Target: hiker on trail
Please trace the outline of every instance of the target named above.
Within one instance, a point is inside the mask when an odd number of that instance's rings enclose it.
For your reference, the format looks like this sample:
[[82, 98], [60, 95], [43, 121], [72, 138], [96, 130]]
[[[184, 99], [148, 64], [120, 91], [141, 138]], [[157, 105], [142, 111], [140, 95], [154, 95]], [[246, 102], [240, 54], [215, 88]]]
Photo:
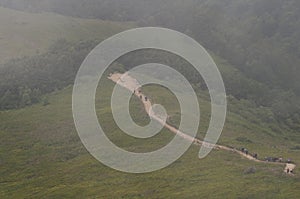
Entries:
[[270, 157], [266, 157], [265, 160], [265, 161], [270, 162], [274, 162], [274, 158]]
[[290, 171], [288, 167], [287, 169], [287, 173], [290, 173]]
[[291, 159], [289, 159], [288, 158], [287, 163], [291, 163]]
[[145, 97], [145, 101], [148, 101], [148, 97]]
[[256, 153], [252, 156], [256, 159], [258, 159], [258, 154]]
[[247, 156], [248, 154], [248, 150], [245, 148], [243, 148], [242, 150]]

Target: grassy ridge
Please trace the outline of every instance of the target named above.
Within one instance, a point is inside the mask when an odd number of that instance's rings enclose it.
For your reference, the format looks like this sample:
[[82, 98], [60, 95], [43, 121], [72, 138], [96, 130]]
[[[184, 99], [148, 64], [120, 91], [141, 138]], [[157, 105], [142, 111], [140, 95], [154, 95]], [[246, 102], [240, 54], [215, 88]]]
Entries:
[[[104, 166], [90, 156], [81, 143], [74, 128], [71, 109], [71, 87], [49, 95], [50, 106], [37, 105], [19, 110], [0, 112], [0, 132], [1, 136], [0, 145], [0, 173], [1, 179], [0, 198], [7, 198], [139, 198], [143, 197], [152, 198], [225, 198], [262, 198], [297, 198], [300, 193], [298, 188], [300, 184], [299, 175], [295, 177], [289, 177], [282, 173], [282, 166], [254, 163], [231, 153], [220, 151], [214, 151], [205, 159], [201, 160], [197, 158], [199, 147], [192, 146], [185, 155], [169, 167], [153, 173], [135, 175], [118, 172]], [[292, 152], [287, 148], [292, 143], [281, 136], [273, 137], [255, 130], [264, 128], [269, 131], [263, 124], [251, 124], [248, 120], [237, 114], [229, 113], [224, 132], [221, 137], [220, 143], [248, 146], [250, 150], [255, 150], [260, 154], [277, 155], [279, 151], [283, 155], [287, 154], [292, 158], [300, 163], [298, 151]], [[97, 95], [96, 106], [99, 119], [106, 129], [107, 135], [116, 143], [128, 150], [148, 151], [162, 146], [172, 138], [172, 133], [164, 129], [156, 138], [140, 142], [123, 134], [113, 122], [109, 105], [111, 92], [114, 84], [108, 80], [102, 80]], [[172, 95], [165, 90], [149, 86], [144, 89], [148, 96], [155, 96], [155, 103], [162, 103], [173, 100]], [[207, 111], [208, 103], [199, 93], [202, 120], [199, 137], [205, 130], [209, 115]], [[139, 118], [147, 118], [140, 102], [133, 98], [131, 102], [131, 113]], [[248, 137], [253, 143], [240, 143], [235, 139], [239, 137]], [[168, 106], [168, 111], [177, 112], [177, 106]], [[251, 168], [255, 168], [255, 173], [251, 172]], [[277, 148], [269, 147], [273, 145]]]
[[[172, 165], [160, 171], [147, 174], [135, 175], [118, 172], [106, 167], [91, 157], [81, 143], [73, 124], [71, 105], [71, 86], [63, 90], [48, 95], [50, 105], [46, 106], [39, 104], [19, 110], [0, 111], [0, 198], [139, 198], [143, 197], [158, 198], [255, 198], [298, 198], [300, 182], [299, 173], [294, 177], [289, 177], [284, 174], [282, 166], [266, 164], [259, 164], [249, 161], [234, 154], [221, 151], [214, 151], [205, 159], [201, 160], [197, 158], [199, 147], [192, 146], [187, 153]], [[0, 8], [0, 24], [5, 28], [0, 30], [0, 60], [41, 52], [59, 37], [74, 41], [82, 39], [97, 39], [101, 40], [117, 32], [129, 28], [133, 24], [71, 18], [49, 13], [26, 13]], [[276, 122], [264, 120], [269, 113], [267, 108], [257, 108], [248, 101], [244, 100], [238, 100], [229, 97], [229, 111], [225, 127], [219, 143], [236, 147], [245, 147], [263, 157], [267, 156], [291, 158], [299, 165], [300, 161], [299, 150], [300, 137], [294, 132], [278, 126]], [[119, 146], [129, 151], [142, 152], [154, 150], [163, 146], [171, 140], [174, 135], [165, 129], [158, 135], [150, 139], [141, 141], [125, 135], [114, 123], [110, 108], [110, 96], [114, 84], [108, 80], [101, 81], [96, 101], [98, 116], [109, 138]], [[173, 95], [163, 88], [155, 86], [146, 86], [143, 91], [156, 103], [164, 104], [171, 116], [170, 121], [173, 125], [178, 125], [180, 113]], [[201, 111], [201, 120], [198, 137], [202, 138], [205, 134], [211, 114], [208, 93], [198, 92]], [[130, 106], [131, 113], [135, 121], [140, 124], [146, 124], [149, 120], [139, 100], [133, 97]], [[233, 79], [237, 73], [232, 73], [232, 67], [225, 64], [218, 64], [223, 74], [232, 74]], [[300, 172], [298, 167], [295, 173]]]
[[18, 58], [23, 56], [32, 55], [45, 52], [50, 45], [55, 41], [59, 39], [66, 39], [70, 41], [76, 41], [89, 38], [90, 39], [95, 39], [102, 40], [121, 31], [135, 26], [133, 24], [124, 22], [124, 23], [113, 22], [97, 20], [83, 19], [62, 16], [57, 14], [49, 13], [28, 13], [0, 7], [0, 26], [2, 27], [0, 30], [0, 64], [12, 58]]

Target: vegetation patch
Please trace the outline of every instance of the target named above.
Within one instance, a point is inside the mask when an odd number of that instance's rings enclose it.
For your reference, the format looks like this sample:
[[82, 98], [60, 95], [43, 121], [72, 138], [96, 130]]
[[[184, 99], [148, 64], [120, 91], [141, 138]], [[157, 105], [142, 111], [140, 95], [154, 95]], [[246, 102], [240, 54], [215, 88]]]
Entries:
[[236, 138], [237, 141], [243, 143], [253, 143], [252, 140], [249, 139], [245, 137], [240, 137]]

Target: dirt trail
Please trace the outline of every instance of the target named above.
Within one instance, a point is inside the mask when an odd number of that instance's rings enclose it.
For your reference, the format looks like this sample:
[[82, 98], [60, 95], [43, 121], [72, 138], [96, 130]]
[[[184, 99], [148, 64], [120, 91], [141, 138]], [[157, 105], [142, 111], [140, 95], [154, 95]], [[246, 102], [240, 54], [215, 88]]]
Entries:
[[263, 163], [285, 165], [284, 172], [288, 173], [292, 176], [294, 174], [288, 171], [292, 171], [296, 168], [295, 164], [288, 163], [288, 164], [280, 162], [270, 162], [257, 159], [252, 156], [252, 155], [244, 153], [241, 151], [234, 148], [226, 147], [228, 146], [217, 145], [213, 145], [209, 143], [203, 141], [197, 138], [195, 138], [184, 133], [180, 131], [174, 127], [170, 125], [165, 122], [159, 117], [154, 114], [150, 111], [152, 106], [150, 99], [145, 99], [146, 96], [141, 92], [141, 87], [137, 80], [128, 75], [128, 73], [121, 74], [119, 73], [113, 73], [115, 74], [111, 74], [108, 78], [123, 87], [129, 90], [133, 93], [138, 97], [140, 98], [148, 115], [152, 118], [159, 122], [168, 129], [172, 132], [181, 137], [191, 142], [196, 145], [200, 145], [204, 146], [208, 148], [212, 148], [222, 150], [233, 152], [238, 154], [252, 161]]

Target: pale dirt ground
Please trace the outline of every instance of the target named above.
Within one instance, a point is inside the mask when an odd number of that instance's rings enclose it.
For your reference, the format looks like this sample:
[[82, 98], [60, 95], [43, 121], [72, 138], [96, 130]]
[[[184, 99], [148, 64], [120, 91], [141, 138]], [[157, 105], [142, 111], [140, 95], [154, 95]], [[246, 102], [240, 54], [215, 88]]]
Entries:
[[[141, 87], [138, 81], [130, 76], [126, 73], [122, 74], [118, 73], [113, 73], [115, 74], [111, 74], [108, 78], [123, 87], [129, 90], [133, 93], [138, 97], [142, 96], [142, 101], [144, 105], [144, 107], [148, 115], [152, 118], [159, 122], [168, 129], [172, 132], [190, 142], [192, 142], [197, 145], [202, 145], [208, 148], [212, 148], [222, 150], [234, 152], [252, 161], [264, 163], [278, 164], [285, 165], [284, 172], [287, 172], [288, 168], [291, 171], [295, 169], [296, 165], [294, 164], [288, 164], [277, 162], [268, 162], [256, 159], [249, 154], [248, 155], [239, 150], [220, 145], [215, 145], [215, 146], [211, 144], [190, 136], [180, 131], [174, 127], [168, 124], [163, 120], [159, 117], [155, 115], [151, 110], [150, 112], [152, 104], [149, 98], [146, 102], [145, 99], [146, 96], [141, 92]], [[290, 175], [294, 175], [291, 172]]]

